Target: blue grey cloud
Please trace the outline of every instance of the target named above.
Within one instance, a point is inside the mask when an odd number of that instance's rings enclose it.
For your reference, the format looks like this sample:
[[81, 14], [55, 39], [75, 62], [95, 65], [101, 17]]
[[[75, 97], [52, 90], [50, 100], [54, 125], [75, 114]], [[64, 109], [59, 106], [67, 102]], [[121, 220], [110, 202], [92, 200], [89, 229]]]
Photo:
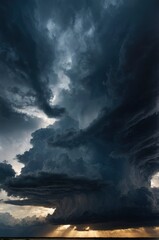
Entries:
[[[56, 122], [46, 128], [39, 129], [32, 134], [31, 144], [32, 148], [22, 154], [17, 154], [18, 161], [24, 164], [20, 176], [7, 180], [3, 186], [10, 196], [17, 196], [28, 199], [20, 200], [8, 200], [7, 203], [18, 205], [32, 205], [50, 207], [56, 207], [54, 214], [48, 216], [46, 220], [53, 224], [89, 224], [105, 222], [110, 229], [124, 226], [127, 221], [127, 227], [158, 225], [159, 198], [157, 189], [152, 189], [150, 183], [152, 176], [159, 170], [158, 157], [158, 30], [157, 24], [159, 7], [157, 1], [106, 1], [76, 1], [68, 0], [66, 8], [66, 2], [57, 0], [53, 1], [25, 1], [22, 7], [21, 2], [16, 0], [13, 10], [8, 2], [2, 2], [3, 9], [9, 9], [9, 16], [12, 20], [11, 25], [7, 25], [8, 18], [6, 14], [1, 15], [5, 20], [7, 30], [3, 40], [7, 45], [2, 52], [4, 56], [3, 62], [16, 77], [16, 88], [8, 88], [10, 77], [5, 86], [14, 95], [23, 96], [26, 91], [28, 96], [22, 102], [25, 107], [32, 106], [40, 109], [50, 117], [58, 117]], [[13, 109], [23, 108], [16, 99], [16, 105], [12, 105]], [[11, 50], [11, 46], [15, 46], [14, 52]], [[63, 107], [55, 108], [56, 104]], [[20, 41], [19, 46], [15, 41]], [[19, 85], [23, 86], [21, 91]]]

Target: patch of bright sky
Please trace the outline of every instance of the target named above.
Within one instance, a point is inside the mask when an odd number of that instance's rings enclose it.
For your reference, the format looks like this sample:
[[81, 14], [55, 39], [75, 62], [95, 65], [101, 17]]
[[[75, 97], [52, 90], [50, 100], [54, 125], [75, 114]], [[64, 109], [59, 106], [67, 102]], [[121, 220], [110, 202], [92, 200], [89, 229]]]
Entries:
[[24, 200], [24, 198], [14, 197], [8, 197], [6, 192], [2, 190], [0, 193], [1, 197], [4, 200], [0, 202], [0, 215], [1, 213], [5, 213], [7, 212], [11, 214], [14, 218], [22, 219], [26, 217], [31, 217], [35, 216], [39, 218], [41, 218], [45, 217], [49, 214], [53, 214], [55, 210], [55, 208], [48, 208], [37, 206], [21, 206], [9, 204], [4, 203], [3, 201], [12, 200]]
[[49, 214], [53, 214], [55, 210], [56, 209], [50, 208], [48, 208], [36, 206], [21, 206], [2, 203], [0, 205], [0, 215], [1, 213], [5, 213], [7, 212], [11, 214], [14, 218], [21, 219], [28, 217], [31, 217], [36, 216], [38, 218], [43, 218], [47, 216]]
[[153, 176], [151, 180], [151, 188], [159, 188], [159, 173], [157, 173], [154, 175]]
[[[1, 151], [0, 149], [1, 160], [5, 160], [12, 165], [12, 166], [16, 173], [17, 174], [19, 175], [22, 167], [24, 166], [23, 164], [19, 162], [15, 159], [16, 155], [17, 154], [21, 154], [30, 149], [31, 147], [30, 141], [31, 133], [32, 132], [27, 132], [23, 133], [23, 136], [12, 138], [12, 136], [4, 139], [0, 139], [0, 141]], [[8, 150], [9, 148], [9, 152]]]

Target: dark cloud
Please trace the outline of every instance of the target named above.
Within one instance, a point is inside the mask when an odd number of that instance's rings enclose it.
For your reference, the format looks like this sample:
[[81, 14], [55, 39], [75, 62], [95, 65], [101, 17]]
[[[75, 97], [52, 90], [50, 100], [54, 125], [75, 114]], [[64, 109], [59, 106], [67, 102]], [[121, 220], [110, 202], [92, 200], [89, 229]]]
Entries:
[[12, 109], [11, 105], [7, 100], [0, 97], [0, 126], [1, 138], [2, 136], [4, 137], [7, 135], [16, 134], [18, 130], [19, 131], [23, 131], [32, 130], [36, 128], [39, 125], [40, 121], [38, 118], [30, 118], [32, 117], [25, 115], [27, 114], [19, 113], [17, 112]]
[[[7, 66], [13, 65], [23, 76], [22, 80], [28, 88], [32, 90], [30, 94], [33, 98], [32, 104], [36, 104], [49, 116], [60, 116], [63, 110], [55, 114], [55, 108], [51, 109], [49, 102], [51, 98], [51, 86], [54, 87], [57, 98], [56, 102], [65, 108], [67, 112], [63, 118], [57, 121], [51, 126], [38, 130], [32, 134], [31, 144], [32, 148], [17, 157], [18, 161], [24, 164], [21, 175], [6, 182], [3, 187], [7, 191], [9, 196], [28, 198], [23, 200], [8, 200], [7, 203], [18, 205], [36, 205], [48, 207], [56, 207], [54, 214], [48, 216], [47, 220], [53, 224], [89, 224], [103, 222], [107, 223], [107, 230], [119, 227], [153, 226], [158, 224], [158, 191], [151, 189], [150, 182], [153, 175], [159, 170], [158, 157], [158, 57], [158, 4], [157, 0], [149, 1], [137, 1], [114, 4], [110, 1], [68, 1], [67, 9], [65, 1], [48, 1], [46, 5], [43, 1], [37, 1], [37, 5], [32, 1], [24, 2], [23, 8], [20, 1], [17, 1], [12, 11], [9, 1], [2, 2], [5, 10], [9, 8], [9, 15], [3, 14], [1, 18], [5, 18], [7, 32], [4, 39], [7, 44], [15, 46], [15, 50], [18, 60], [13, 59], [14, 55], [5, 51], [4, 61]], [[45, 30], [43, 35], [37, 29], [37, 23], [33, 17], [36, 9], [39, 28]], [[47, 80], [44, 73], [53, 74], [54, 80]], [[26, 21], [26, 16], [22, 14], [25, 8], [25, 15], [30, 11], [29, 22]], [[14, 93], [22, 94], [14, 87]], [[17, 47], [14, 40], [21, 42]], [[5, 115], [7, 108], [2, 107]], [[13, 19], [7, 26], [8, 19]], [[97, 230], [101, 226], [96, 225]]]
[[13, 170], [11, 165], [6, 163], [7, 162], [1, 162], [0, 165], [0, 182], [1, 184], [5, 182], [8, 178], [11, 178], [15, 176], [15, 171]]
[[[20, 176], [11, 180], [8, 180], [6, 184], [5, 185], [7, 191], [9, 195], [15, 195], [23, 197], [27, 197], [35, 200], [35, 202], [39, 195], [39, 198], [40, 204], [43, 205], [43, 201], [47, 195], [46, 202], [50, 203], [54, 200], [61, 198], [61, 196], [65, 196], [69, 195], [84, 192], [82, 193], [87, 193], [100, 190], [102, 184], [100, 181], [92, 180], [81, 178], [71, 178], [66, 175], [58, 174], [54, 174], [46, 172], [40, 172], [37, 174], [32, 175], [34, 174]], [[44, 198], [44, 199], [41, 199], [41, 197]], [[44, 205], [46, 204], [45, 202]]]
[[[58, 117], [65, 112], [64, 108], [55, 107], [51, 107], [49, 103], [50, 98], [52, 97], [52, 93], [48, 86], [48, 78], [46, 74], [46, 67], [49, 68], [53, 57], [53, 52], [50, 44], [41, 31], [43, 30], [38, 28], [38, 20], [35, 15], [36, 15], [37, 7], [36, 1], [26, 1], [22, 4], [23, 3], [18, 0], [14, 2], [14, 6], [10, 1], [1, 1], [0, 9], [1, 13], [1, 23], [0, 27], [1, 31], [0, 37], [1, 43], [1, 55], [0, 53], [1, 65], [4, 66], [7, 73], [1, 78], [10, 78], [10, 82], [4, 83], [3, 84], [4, 80], [2, 80], [2, 84], [6, 87], [7, 92], [7, 85], [11, 85], [14, 78], [14, 85], [19, 87], [24, 85], [25, 86], [33, 91], [35, 95], [35, 103], [41, 109], [50, 117]], [[23, 101], [20, 106], [23, 107]], [[9, 76], [12, 74], [12, 77]]]
[[50, 230], [50, 226], [44, 222], [45, 221], [39, 219], [34, 216], [35, 217], [28, 217], [24, 218], [21, 220], [18, 219], [13, 217], [10, 213], [1, 213], [0, 216], [0, 237], [15, 237], [19, 236], [21, 237], [38, 236], [45, 235], [46, 231]]

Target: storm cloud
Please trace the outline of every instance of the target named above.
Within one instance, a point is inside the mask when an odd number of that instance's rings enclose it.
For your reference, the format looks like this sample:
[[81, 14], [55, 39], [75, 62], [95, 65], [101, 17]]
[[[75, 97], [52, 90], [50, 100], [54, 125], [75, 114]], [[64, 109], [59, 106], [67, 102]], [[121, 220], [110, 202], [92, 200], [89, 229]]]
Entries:
[[[151, 188], [151, 177], [159, 171], [158, 152], [158, 141], [159, 137], [158, 126], [158, 59], [158, 33], [159, 5], [157, 0], [131, 1], [91, 0], [71, 1], [50, 0], [24, 1], [16, 0], [12, 8], [10, 1], [0, 1], [1, 17], [4, 23], [0, 25], [2, 44], [1, 50], [2, 64], [5, 68], [4, 77], [8, 74], [7, 81], [2, 79], [1, 83], [5, 88], [1, 98], [2, 112], [4, 116], [10, 112], [25, 118], [31, 107], [43, 111], [47, 116], [56, 118], [55, 123], [32, 132], [31, 148], [22, 154], [17, 154], [17, 160], [24, 165], [20, 175], [4, 181], [3, 187], [10, 197], [19, 197], [24, 199], [8, 199], [5, 204], [40, 206], [57, 208], [53, 214], [47, 216], [46, 221], [52, 224], [95, 224], [93, 229], [112, 229], [116, 228], [158, 225], [159, 209], [159, 198], [158, 189]], [[99, 223], [106, 223], [103, 228]], [[15, 100], [11, 105], [11, 99]]]
[[[1, 62], [1, 68], [3, 67], [5, 71], [3, 69], [1, 84], [6, 91], [2, 94], [6, 96], [8, 91], [13, 91], [15, 88], [17, 95], [21, 91], [23, 96], [18, 96], [21, 97], [23, 101], [22, 103], [19, 102], [19, 106], [15, 106], [18, 104], [16, 101], [12, 106], [18, 108], [23, 107], [27, 104], [31, 105], [35, 104], [41, 109], [50, 117], [55, 117], [59, 116], [64, 112], [64, 108], [52, 107], [50, 106], [49, 101], [52, 96], [52, 93], [48, 86], [48, 77], [45, 72], [47, 67], [48, 69], [53, 59], [53, 48], [51, 48], [50, 43], [45, 37], [42, 33], [42, 29], [39, 29], [39, 25], [38, 18], [35, 17], [36, 11], [36, 1], [25, 1], [22, 3], [21, 1], [17, 1], [13, 4], [9, 1], [1, 1], [1, 5], [0, 9], [1, 13], [1, 38], [1, 48], [0, 52]], [[11, 84], [11, 83], [13, 78], [15, 83]], [[26, 95], [24, 98], [24, 94], [28, 95], [28, 100]], [[15, 95], [15, 92], [11, 93]]]
[[11, 165], [4, 162], [0, 163], [0, 184], [4, 183], [7, 179], [7, 178], [11, 178], [15, 176], [15, 171], [13, 170]]

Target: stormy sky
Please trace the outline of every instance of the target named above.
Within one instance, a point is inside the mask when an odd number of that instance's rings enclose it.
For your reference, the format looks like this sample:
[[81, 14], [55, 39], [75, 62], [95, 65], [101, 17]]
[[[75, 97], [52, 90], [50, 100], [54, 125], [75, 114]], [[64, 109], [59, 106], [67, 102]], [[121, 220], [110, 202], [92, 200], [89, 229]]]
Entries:
[[80, 232], [86, 230], [83, 234], [90, 230], [105, 232], [105, 237], [110, 235], [104, 231], [119, 231], [123, 229], [138, 229], [139, 235], [145, 231], [150, 236], [159, 236], [159, 155], [158, 151], [159, 141], [158, 123], [159, 119], [158, 89], [159, 65], [159, 4], [158, 0], [58, 0], [0, 0], [0, 190], [0, 236], [49, 236], [50, 229], [57, 230], [57, 226], [64, 226], [65, 233], [71, 231]]

